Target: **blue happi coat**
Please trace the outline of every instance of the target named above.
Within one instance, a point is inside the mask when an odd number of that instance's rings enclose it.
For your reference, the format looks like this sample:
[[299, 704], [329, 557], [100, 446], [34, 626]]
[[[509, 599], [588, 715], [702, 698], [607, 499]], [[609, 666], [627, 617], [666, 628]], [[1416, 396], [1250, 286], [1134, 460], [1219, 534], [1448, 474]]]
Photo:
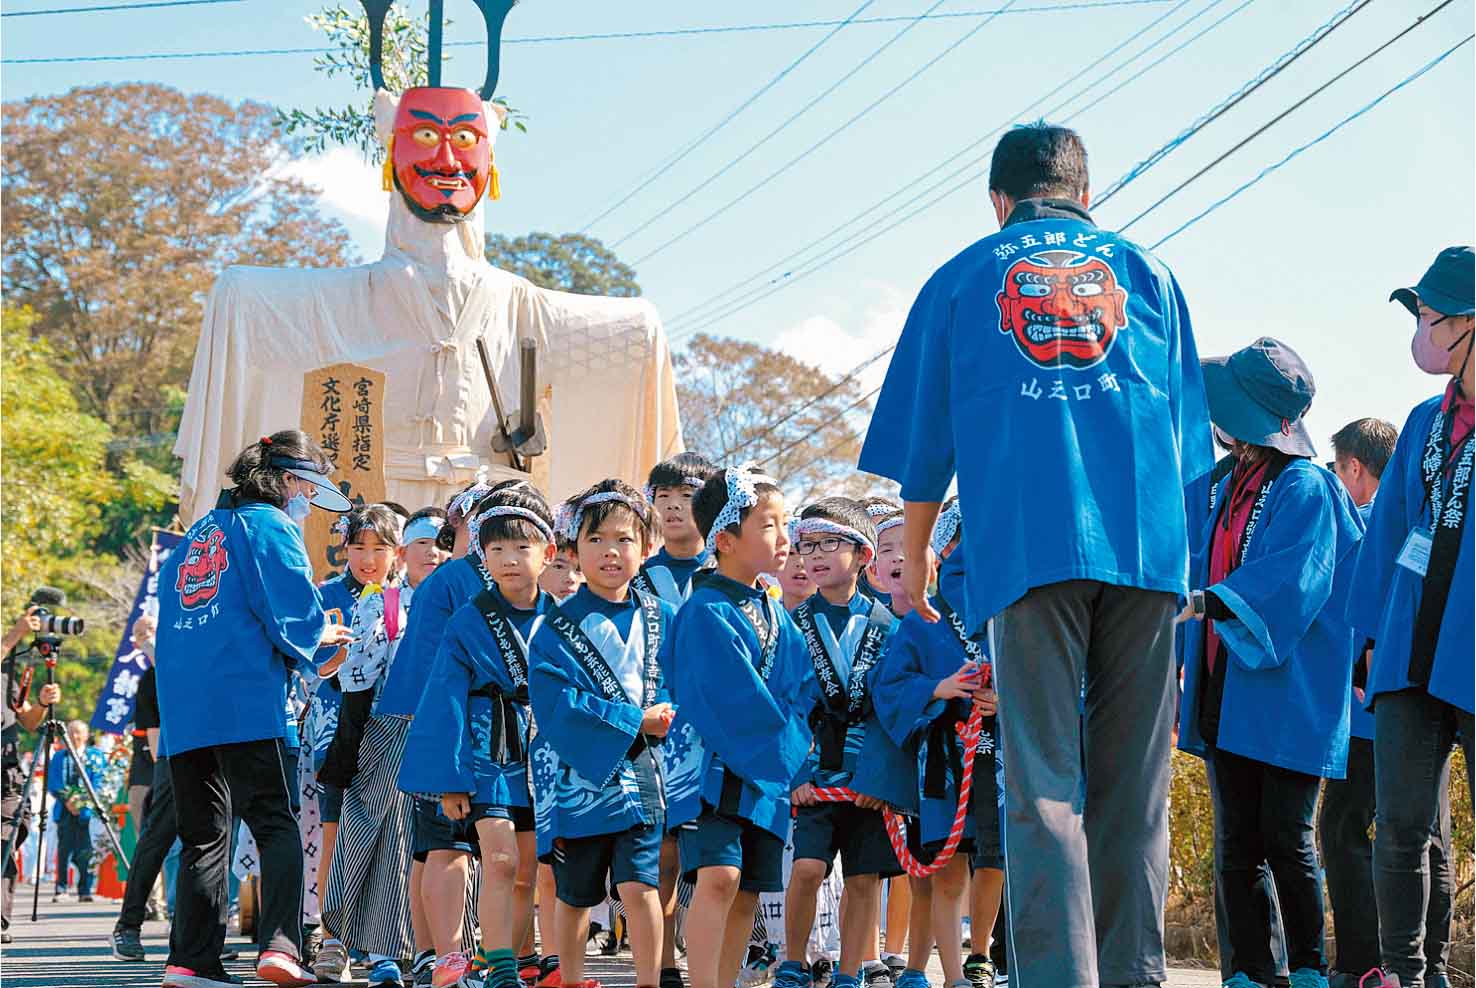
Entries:
[[[320, 768], [324, 756], [336, 730], [342, 705], [342, 693], [335, 673], [326, 678], [318, 677], [309, 684], [311, 693], [304, 729], [307, 746], [311, 749], [314, 769]], [[346, 570], [341, 574], [320, 584], [318, 588], [327, 618], [333, 623], [351, 627], [358, 600], [364, 586]], [[317, 663], [320, 668], [327, 666], [335, 659], [347, 657], [347, 646], [324, 646], [318, 650]]]
[[[1371, 712], [1353, 691], [1350, 681], [1349, 701], [1350, 711], [1350, 737], [1372, 741], [1374, 737], [1374, 719]], [[1339, 568], [1336, 590], [1333, 603], [1345, 610], [1351, 601], [1354, 581], [1363, 544], [1360, 540], [1359, 550], [1344, 559]], [[1361, 660], [1365, 636], [1355, 633], [1351, 660], [1355, 668]], [[1373, 501], [1360, 507], [1358, 511], [1366, 530], [1371, 520]]]
[[[875, 719], [871, 709], [871, 676], [897, 620], [881, 604], [858, 590], [844, 607], [831, 604], [818, 592], [794, 610], [794, 620], [803, 635], [805, 624], [801, 614], [807, 607], [812, 612], [819, 643], [846, 697], [860, 697], [859, 717], [838, 717], [825, 707], [825, 693], [816, 666], [818, 660], [810, 643], [806, 642], [808, 669], [800, 706], [814, 733], [814, 744], [795, 782], [827, 787], [850, 787], [892, 803], [905, 788], [905, 772], [897, 772], [900, 754], [872, 729]], [[822, 765], [826, 731], [844, 730], [843, 751], [839, 767]], [[884, 633], [879, 648], [869, 662], [862, 652], [863, 637], [879, 616]]]
[[1171, 273], [1144, 249], [1095, 225], [1079, 205], [1056, 200], [1021, 201], [1001, 231], [966, 248], [929, 278], [910, 311], [875, 408], [859, 463], [860, 469], [899, 481], [904, 500], [941, 503], [957, 471], [958, 493], [965, 518], [963, 545], [983, 564], [969, 569], [962, 609], [971, 632], [1033, 588], [1074, 578], [1182, 594], [1187, 591], [1188, 542], [1182, 490], [1213, 463], [1202, 376], [1186, 303]]
[[[402, 791], [432, 799], [446, 793], [467, 793], [473, 803], [515, 807], [531, 807], [526, 754], [530, 738], [525, 658], [515, 655], [512, 660], [525, 670], [517, 682], [507, 657], [503, 654], [481, 608], [481, 595], [456, 610], [449, 622], [408, 735], [398, 783]], [[554, 602], [548, 594], [541, 592], [532, 610], [513, 607], [495, 588], [487, 592], [489, 601], [506, 615], [517, 638], [507, 643], [515, 648], [530, 642]], [[505, 757], [493, 757], [506, 739], [494, 736], [494, 704], [502, 705], [502, 697], [510, 700], [518, 744], [506, 746]]]
[[[1440, 395], [1414, 407], [1401, 432], [1393, 456], [1385, 468], [1366, 537], [1361, 548], [1347, 614], [1361, 641], [1370, 637], [1376, 642], [1365, 697], [1371, 709], [1380, 694], [1409, 688], [1412, 639], [1423, 590], [1423, 578], [1396, 561], [1411, 532], [1417, 528], [1429, 534], [1433, 525], [1421, 465], [1442, 399]], [[1476, 705], [1476, 675], [1473, 670], [1473, 569], [1472, 542], [1474, 525], [1468, 518], [1460, 535], [1458, 555], [1442, 620], [1427, 690], [1433, 696], [1470, 713]], [[1469, 477], [1462, 496], [1469, 506]]]
[[[787, 840], [789, 829], [791, 787], [810, 749], [806, 681], [812, 674], [806, 645], [783, 607], [765, 592], [716, 574], [707, 577], [681, 610], [674, 622], [666, 672], [678, 713], [662, 751], [666, 770], [669, 829], [696, 819], [706, 808], [719, 808]], [[725, 774], [731, 773], [742, 782], [736, 806], [722, 805]], [[778, 636], [766, 653], [751, 618], [758, 615], [767, 641]]]
[[678, 558], [671, 555], [664, 546], [645, 561], [633, 583], [637, 588], [655, 594], [678, 610], [691, 595], [694, 576], [708, 565], [709, 555], [705, 549], [698, 556], [689, 558]]
[[474, 556], [468, 555], [445, 563], [434, 570], [416, 590], [416, 603], [375, 707], [375, 714], [409, 716], [415, 713], [440, 645], [442, 635], [452, 614], [481, 590], [491, 585]]
[[[917, 819], [923, 844], [946, 839], [951, 829], [958, 802], [963, 746], [952, 725], [968, 720], [972, 704], [964, 700], [943, 701], [932, 697], [938, 682], [956, 673], [970, 658], [948, 619], [929, 624], [913, 611], [901, 620], [873, 677], [872, 695], [877, 722], [890, 740], [907, 753], [914, 770], [907, 792], [912, 801], [896, 807]], [[962, 593], [965, 571], [961, 545], [942, 564], [939, 581], [941, 597], [950, 601]], [[987, 718], [977, 752], [990, 755], [996, 750], [992, 718]], [[974, 821], [970, 810], [964, 836], [973, 836]], [[975, 786], [989, 786], [994, 780], [975, 776]], [[941, 741], [947, 746], [935, 750], [935, 744]], [[989, 659], [981, 641], [981, 653]]]
[[[554, 840], [619, 833], [639, 825], [661, 824], [643, 809], [635, 762], [627, 756], [638, 735], [645, 707], [671, 699], [661, 670], [669, 663], [661, 651], [668, 646], [667, 628], [675, 612], [668, 603], [646, 596], [654, 604], [656, 620], [650, 636], [633, 591], [621, 605], [604, 600], [584, 586], [550, 613], [530, 643], [530, 696], [538, 730], [531, 752], [539, 857], [551, 853]], [[622, 683], [625, 699], [609, 700], [590, 670], [553, 626], [555, 613], [581, 629]]]
[[[1235, 616], [1215, 624], [1228, 655], [1217, 745], [1222, 750], [1290, 770], [1330, 778], [1345, 777], [1349, 726], [1347, 696], [1350, 688], [1353, 631], [1334, 602], [1335, 576], [1340, 562], [1350, 557], [1363, 533], [1363, 522], [1342, 484], [1331, 473], [1305, 459], [1292, 458], [1269, 489], [1238, 568], [1219, 583], [1207, 586], [1212, 528], [1228, 500], [1231, 476], [1221, 478], [1214, 512], [1201, 500], [1200, 534], [1193, 562], [1193, 582], [1214, 593]], [[1199, 733], [1200, 684], [1205, 675], [1203, 623], [1196, 622], [1181, 636], [1183, 676], [1178, 747], [1204, 758], [1210, 749]]]
[[263, 502], [248, 502], [236, 507], [218, 507], [194, 523], [160, 569], [156, 673], [161, 720], [160, 755], [168, 756], [213, 745], [286, 737], [289, 671], [293, 666], [315, 669], [326, 618], [300, 531], [280, 508]]

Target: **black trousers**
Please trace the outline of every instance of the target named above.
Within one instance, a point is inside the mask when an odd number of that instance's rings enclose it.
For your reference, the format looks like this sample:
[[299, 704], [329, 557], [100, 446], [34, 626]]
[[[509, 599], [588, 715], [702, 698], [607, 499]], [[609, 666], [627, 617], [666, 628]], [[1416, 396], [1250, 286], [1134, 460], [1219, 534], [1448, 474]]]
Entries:
[[1324, 918], [1321, 875], [1312, 831], [1321, 779], [1215, 749], [1211, 753], [1210, 781], [1220, 844], [1219, 877], [1232, 960], [1230, 967], [1264, 985], [1276, 982], [1277, 960], [1272, 956], [1262, 865], [1269, 866], [1281, 910], [1289, 970], [1326, 969], [1323, 948]]
[[69, 866], [75, 863], [79, 875], [77, 889], [79, 895], [90, 895], [92, 887], [92, 849], [90, 831], [87, 822], [63, 807], [57, 821], [57, 855], [56, 888], [59, 892], [67, 890], [69, 883]]
[[115, 929], [140, 931], [146, 916], [148, 900], [166, 857], [178, 834], [175, 801], [168, 758], [159, 758], [154, 763], [152, 787], [146, 800], [138, 841], [133, 854], [121, 910]]
[[206, 972], [218, 970], [227, 927], [230, 832], [233, 815], [243, 819], [256, 839], [261, 860], [262, 909], [257, 924], [257, 941], [261, 951], [280, 951], [300, 960], [302, 953], [302, 906], [304, 890], [304, 860], [297, 822], [291, 812], [286, 750], [281, 738], [208, 747], [174, 754], [168, 760], [173, 785], [178, 833], [182, 846], [169, 964]]

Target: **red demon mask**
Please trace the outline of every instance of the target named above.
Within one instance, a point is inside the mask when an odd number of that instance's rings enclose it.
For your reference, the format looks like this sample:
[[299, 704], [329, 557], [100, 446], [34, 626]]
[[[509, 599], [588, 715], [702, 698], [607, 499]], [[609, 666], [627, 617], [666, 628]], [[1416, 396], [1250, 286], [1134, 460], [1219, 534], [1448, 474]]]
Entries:
[[227, 553], [223, 544], [225, 535], [220, 528], [212, 525], [202, 531], [199, 536], [193, 539], [179, 568], [175, 589], [179, 593], [181, 606], [185, 609], [192, 609], [205, 605], [214, 599], [219, 590], [221, 575], [229, 568]]
[[1044, 251], [1018, 260], [1006, 270], [1003, 287], [997, 296], [1001, 331], [1012, 334], [1021, 354], [1042, 367], [1087, 368], [1103, 360], [1112, 347], [1118, 330], [1126, 324], [1125, 311], [1127, 292], [1119, 288], [1113, 270], [1103, 260], [1072, 251]]
[[395, 117], [390, 158], [394, 182], [414, 214], [427, 221], [452, 223], [462, 221], [472, 212], [488, 188], [489, 181], [495, 181], [491, 135], [486, 109], [477, 94], [467, 89], [436, 87], [411, 87], [400, 97]]

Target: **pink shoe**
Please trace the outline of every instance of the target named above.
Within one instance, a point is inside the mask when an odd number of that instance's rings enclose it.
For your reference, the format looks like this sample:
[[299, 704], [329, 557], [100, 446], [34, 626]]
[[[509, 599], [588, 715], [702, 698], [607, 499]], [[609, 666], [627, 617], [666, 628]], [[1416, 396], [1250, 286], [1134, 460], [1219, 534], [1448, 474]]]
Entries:
[[432, 980], [432, 988], [452, 988], [469, 972], [471, 965], [469, 954], [464, 952], [446, 954], [438, 961], [433, 971]]
[[260, 955], [256, 969], [256, 976], [281, 988], [304, 988], [317, 983], [316, 974], [302, 966], [298, 960], [281, 951], [266, 951]]
[[[1359, 988], [1403, 988], [1397, 975], [1386, 974], [1379, 968], [1375, 968], [1364, 974], [1358, 982]], [[1370, 979], [1378, 978], [1377, 982]]]
[[162, 983], [165, 988], [235, 988], [240, 982], [223, 973], [216, 975], [199, 973], [192, 969], [176, 965], [166, 966]]

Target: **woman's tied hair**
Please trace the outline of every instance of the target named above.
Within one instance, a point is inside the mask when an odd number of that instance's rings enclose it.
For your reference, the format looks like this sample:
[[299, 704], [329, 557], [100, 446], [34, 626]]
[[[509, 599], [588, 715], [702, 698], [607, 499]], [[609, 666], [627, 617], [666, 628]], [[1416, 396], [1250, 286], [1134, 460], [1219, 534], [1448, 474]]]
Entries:
[[757, 473], [750, 463], [715, 473], [709, 478], [694, 498], [692, 508], [694, 521], [705, 539], [707, 552], [716, 553], [716, 536], [724, 530], [736, 535], [751, 510], [764, 496], [781, 493], [776, 481], [770, 477]]
[[623, 481], [612, 478], [600, 482], [564, 502], [561, 516], [564, 523], [560, 530], [570, 542], [577, 543], [579, 534], [596, 530], [609, 518], [622, 512], [628, 512], [634, 521], [637, 532], [642, 536], [643, 548], [649, 548], [655, 536], [654, 516], [650, 505], [642, 493]]
[[243, 449], [226, 471], [239, 499], [261, 501], [284, 507], [287, 500], [287, 472], [269, 464], [272, 457], [311, 461], [317, 470], [327, 476], [332, 476], [333, 464], [321, 447], [305, 433], [299, 430], [282, 430], [260, 439]]

